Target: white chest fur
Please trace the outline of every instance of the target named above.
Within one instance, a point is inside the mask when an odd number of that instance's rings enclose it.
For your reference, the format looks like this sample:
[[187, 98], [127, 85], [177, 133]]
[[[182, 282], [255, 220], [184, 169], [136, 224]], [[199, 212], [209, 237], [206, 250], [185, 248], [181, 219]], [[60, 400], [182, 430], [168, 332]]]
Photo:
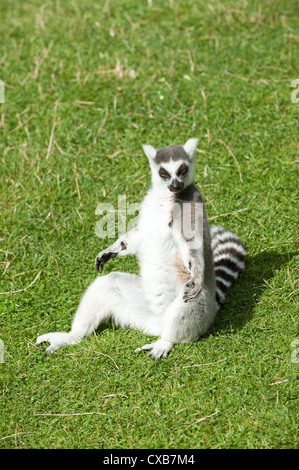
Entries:
[[169, 192], [161, 192], [151, 189], [146, 196], [142, 204], [139, 217], [138, 228], [142, 242], [138, 251], [138, 257], [140, 265], [140, 272], [146, 297], [153, 311], [159, 314], [164, 312], [169, 303], [174, 299], [177, 294], [180, 287], [177, 281], [174, 265], [174, 260], [178, 249], [172, 233], [172, 229], [169, 225], [172, 219], [173, 199], [173, 195]]

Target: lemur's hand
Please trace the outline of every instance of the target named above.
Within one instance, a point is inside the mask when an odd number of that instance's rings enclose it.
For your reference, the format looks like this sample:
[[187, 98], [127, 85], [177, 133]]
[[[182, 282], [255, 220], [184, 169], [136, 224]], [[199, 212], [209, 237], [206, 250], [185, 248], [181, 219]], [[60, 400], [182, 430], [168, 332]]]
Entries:
[[101, 266], [101, 271], [102, 271], [105, 264], [109, 259], [114, 258], [119, 255], [119, 256], [123, 256], [128, 253], [127, 252], [127, 245], [123, 239], [122, 240], [123, 237], [118, 240], [112, 245], [99, 253], [95, 261], [95, 265], [97, 272]]
[[95, 260], [95, 266], [97, 271], [99, 271], [99, 267], [101, 268], [101, 272], [102, 271], [105, 264], [108, 260], [117, 256], [117, 253], [112, 252], [108, 250], [105, 250], [99, 253]]
[[199, 278], [192, 277], [185, 285], [183, 299], [185, 303], [193, 300], [198, 297], [199, 294], [202, 289], [202, 285]]

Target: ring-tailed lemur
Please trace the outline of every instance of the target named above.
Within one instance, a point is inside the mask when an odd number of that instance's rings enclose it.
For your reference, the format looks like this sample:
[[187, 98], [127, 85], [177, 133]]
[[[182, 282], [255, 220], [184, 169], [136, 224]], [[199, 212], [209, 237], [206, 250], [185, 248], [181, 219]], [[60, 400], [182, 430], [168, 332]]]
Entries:
[[198, 139], [191, 138], [182, 146], [176, 145], [155, 149], [149, 145], [142, 146], [151, 166], [152, 184], [141, 205], [137, 226], [121, 237], [112, 245], [99, 253], [95, 260], [97, 270], [111, 258], [133, 254], [137, 255], [140, 266], [140, 275], [115, 272], [96, 278], [86, 291], [79, 305], [69, 333], [51, 333], [38, 336], [36, 346], [45, 341], [51, 344], [46, 350], [46, 355], [63, 346], [77, 343], [96, 329], [100, 323], [112, 320], [116, 326], [136, 328], [150, 335], [160, 337], [157, 341], [143, 346], [134, 351], [148, 350], [152, 359], [165, 358], [174, 343], [192, 341], [209, 329], [228, 289], [236, 279], [245, 266], [245, 249], [236, 235], [220, 227], [210, 227], [206, 217], [200, 192], [193, 184], [194, 174], [194, 156]]

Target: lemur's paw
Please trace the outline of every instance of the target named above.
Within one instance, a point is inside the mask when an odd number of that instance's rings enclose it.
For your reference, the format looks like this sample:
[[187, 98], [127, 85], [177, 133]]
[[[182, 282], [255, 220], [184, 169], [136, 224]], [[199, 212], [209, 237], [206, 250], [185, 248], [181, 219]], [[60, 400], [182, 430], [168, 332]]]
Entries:
[[54, 351], [73, 342], [71, 338], [69, 333], [62, 333], [58, 332], [56, 333], [49, 333], [39, 336], [38, 337], [36, 341], [35, 346], [39, 346], [41, 343], [46, 342], [50, 343], [50, 346], [46, 349], [45, 353], [46, 357]]
[[148, 355], [151, 359], [155, 361], [161, 358], [165, 358], [170, 350], [172, 346], [172, 342], [171, 341], [159, 339], [155, 342], [148, 344], [147, 344], [140, 348], [138, 348], [133, 352], [135, 353], [143, 351], [150, 351]]
[[101, 268], [101, 272], [102, 271], [105, 264], [108, 260], [117, 256], [117, 253], [114, 253], [109, 251], [103, 250], [105, 251], [100, 252], [96, 258], [95, 261], [95, 266], [97, 271], [99, 271], [99, 267]]
[[202, 288], [201, 283], [193, 278], [192, 277], [185, 285], [183, 299], [185, 303], [189, 301], [193, 300], [197, 298]]

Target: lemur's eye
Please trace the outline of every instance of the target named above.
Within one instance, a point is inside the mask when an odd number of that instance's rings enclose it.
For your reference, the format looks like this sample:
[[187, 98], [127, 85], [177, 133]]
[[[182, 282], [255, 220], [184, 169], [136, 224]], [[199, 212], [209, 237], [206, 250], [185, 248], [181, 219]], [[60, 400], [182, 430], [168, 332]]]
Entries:
[[181, 165], [177, 173], [179, 175], [185, 175], [187, 173], [188, 169], [189, 168], [185, 165]]
[[160, 177], [161, 177], [165, 179], [166, 179], [170, 177], [169, 173], [163, 168], [160, 168], [159, 173]]

